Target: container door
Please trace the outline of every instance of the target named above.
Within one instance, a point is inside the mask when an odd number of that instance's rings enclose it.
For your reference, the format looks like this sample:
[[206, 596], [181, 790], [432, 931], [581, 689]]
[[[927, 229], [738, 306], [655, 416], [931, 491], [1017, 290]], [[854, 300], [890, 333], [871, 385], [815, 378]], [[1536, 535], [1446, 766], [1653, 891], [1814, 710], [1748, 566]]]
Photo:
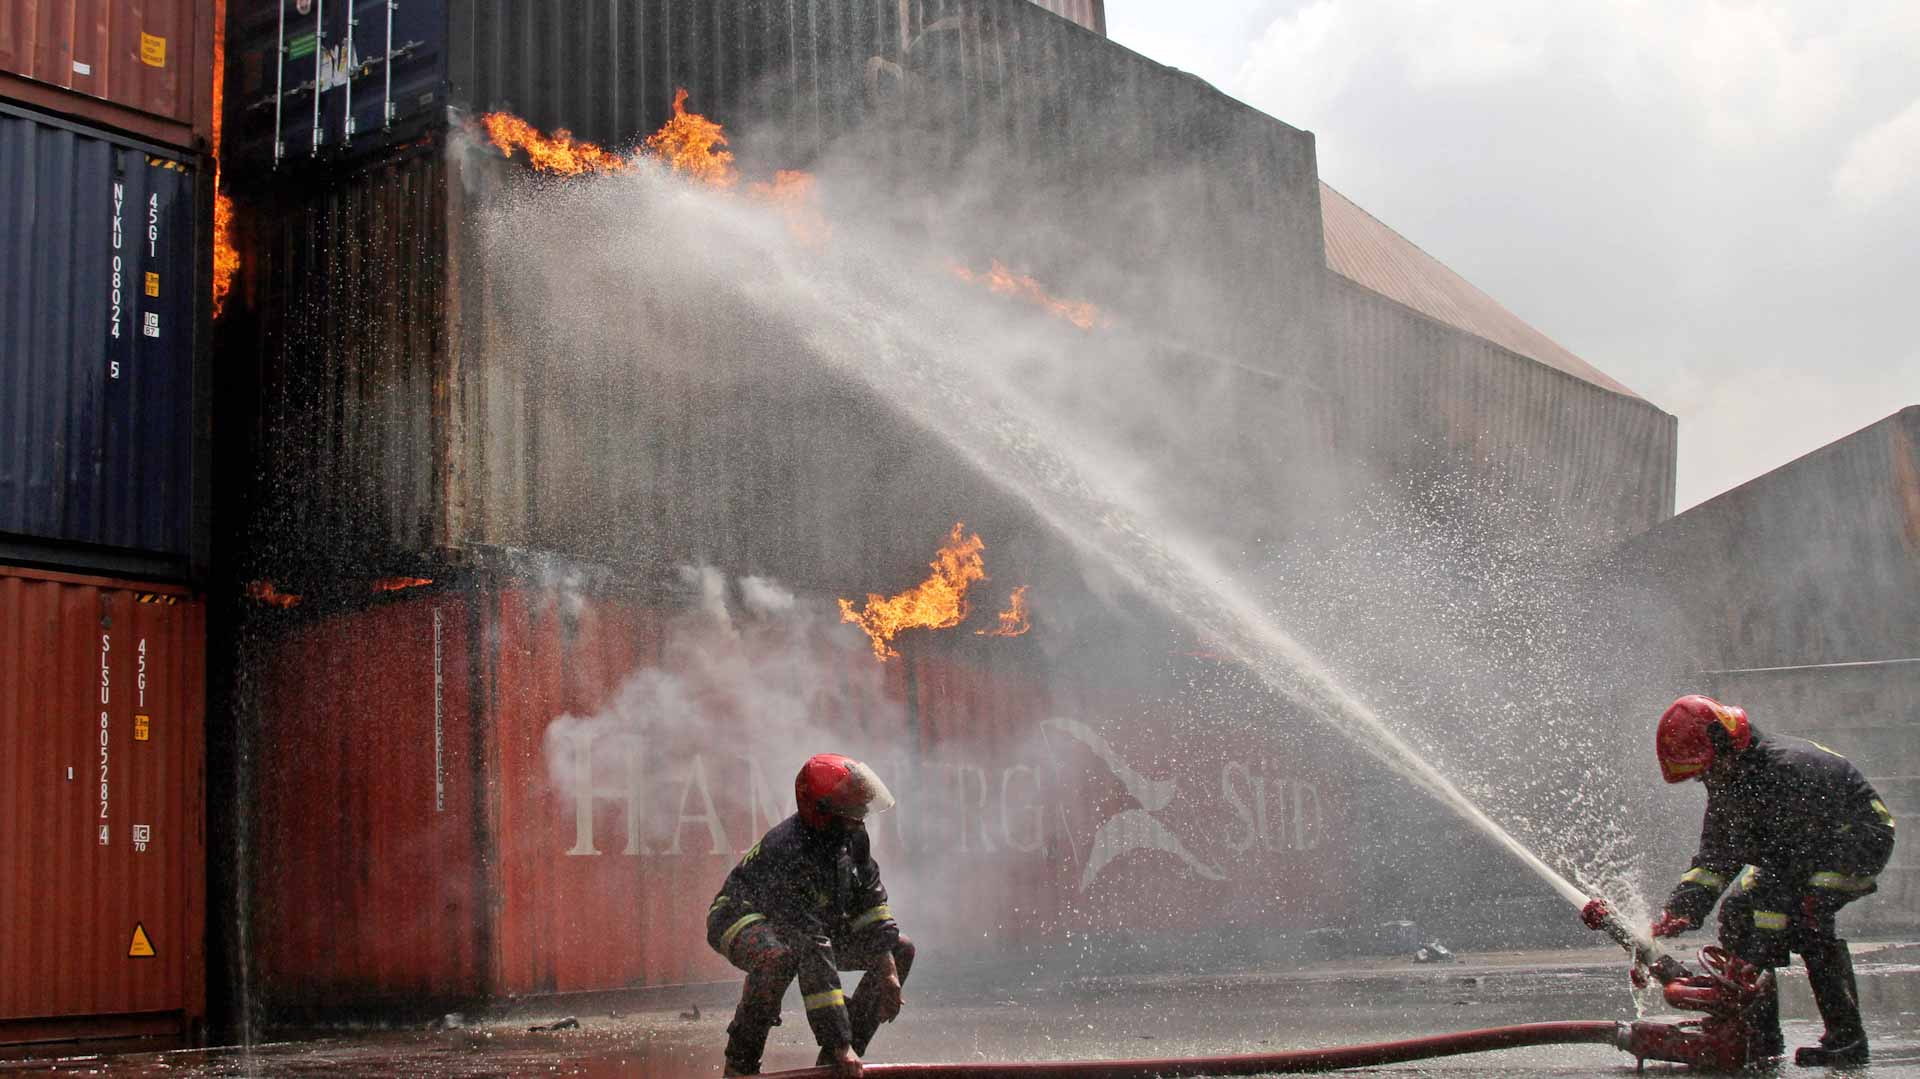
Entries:
[[193, 165], [180, 158], [0, 105], [0, 281], [0, 432], [0, 557], [74, 566], [100, 565], [104, 548], [150, 556], [133, 570], [171, 576], [184, 569], [192, 548], [197, 265]]

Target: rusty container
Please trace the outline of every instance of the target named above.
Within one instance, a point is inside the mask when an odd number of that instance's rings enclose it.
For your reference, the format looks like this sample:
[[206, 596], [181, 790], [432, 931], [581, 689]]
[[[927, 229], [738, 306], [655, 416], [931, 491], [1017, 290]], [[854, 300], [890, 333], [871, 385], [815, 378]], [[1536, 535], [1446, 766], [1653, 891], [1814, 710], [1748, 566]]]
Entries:
[[203, 600], [176, 585], [142, 584], [0, 566], [0, 749], [12, 837], [0, 850], [0, 1044], [138, 1036], [195, 1037], [205, 1015], [205, 850], [204, 753], [205, 617]]
[[931, 949], [997, 956], [1058, 948], [1069, 936], [1242, 957], [1357, 908], [1379, 881], [1355, 830], [1407, 796], [1368, 778], [1356, 751], [1258, 693], [1199, 702], [1176, 688], [1194, 681], [1235, 682], [1165, 653], [1160, 637], [1105, 625], [1101, 647], [1084, 652], [955, 630], [903, 638], [901, 658], [879, 662], [861, 635], [830, 617], [831, 597], [800, 595], [778, 616], [745, 612], [737, 585], [724, 592], [731, 615], [715, 622], [711, 605], [644, 593], [620, 576], [551, 567], [544, 575], [493, 570], [352, 598], [307, 597], [250, 614], [255, 693], [244, 725], [251, 763], [245, 894], [253, 960], [249, 992], [270, 1024], [374, 1012], [418, 1014], [512, 999], [732, 980], [739, 975], [704, 943], [704, 914], [731, 865], [793, 807], [792, 774], [809, 753], [834, 749], [873, 762], [902, 802], [872, 825], [876, 854], [904, 929]]
[[0, 9], [0, 99], [11, 99], [98, 126], [192, 152], [209, 151], [214, 135], [215, 28], [220, 6], [208, 0], [47, 0], [26, 0]]

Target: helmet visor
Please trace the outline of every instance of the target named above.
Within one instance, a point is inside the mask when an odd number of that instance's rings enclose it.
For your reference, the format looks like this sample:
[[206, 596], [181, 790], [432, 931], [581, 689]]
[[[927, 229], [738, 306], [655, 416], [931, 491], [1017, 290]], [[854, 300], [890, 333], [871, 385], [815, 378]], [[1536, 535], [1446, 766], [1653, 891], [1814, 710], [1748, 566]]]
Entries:
[[871, 768], [862, 762], [849, 761], [847, 774], [826, 799], [828, 810], [836, 815], [862, 820], [871, 815], [886, 811], [896, 805], [896, 799]]

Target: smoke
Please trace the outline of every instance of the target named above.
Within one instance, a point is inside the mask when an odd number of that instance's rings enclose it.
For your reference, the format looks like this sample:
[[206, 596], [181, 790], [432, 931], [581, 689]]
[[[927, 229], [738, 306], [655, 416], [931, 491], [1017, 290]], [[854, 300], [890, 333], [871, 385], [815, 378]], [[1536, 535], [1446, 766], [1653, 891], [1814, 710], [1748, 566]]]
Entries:
[[[605, 706], [590, 715], [562, 714], [548, 725], [542, 738], [550, 785], [571, 802], [613, 793], [630, 798], [631, 758], [637, 753], [656, 766], [640, 774], [689, 775], [681, 782], [642, 784], [640, 814], [649, 829], [643, 845], [680, 848], [680, 829], [696, 817], [726, 831], [722, 812], [742, 810], [768, 824], [792, 811], [794, 802], [783, 779], [815, 752], [842, 752], [865, 760], [898, 757], [907, 727], [901, 707], [885, 695], [880, 668], [867, 657], [859, 634], [839, 631], [824, 605], [802, 602], [776, 582], [755, 576], [732, 581], [709, 565], [678, 571], [686, 607], [664, 627], [659, 655], [625, 676]], [[746, 788], [720, 789], [713, 774], [722, 761], [744, 760], [755, 779]], [[739, 852], [758, 837], [729, 837], [726, 845]], [[863, 717], [859, 725], [832, 722], [832, 717]], [[698, 767], [700, 780], [692, 780], [688, 767]]]

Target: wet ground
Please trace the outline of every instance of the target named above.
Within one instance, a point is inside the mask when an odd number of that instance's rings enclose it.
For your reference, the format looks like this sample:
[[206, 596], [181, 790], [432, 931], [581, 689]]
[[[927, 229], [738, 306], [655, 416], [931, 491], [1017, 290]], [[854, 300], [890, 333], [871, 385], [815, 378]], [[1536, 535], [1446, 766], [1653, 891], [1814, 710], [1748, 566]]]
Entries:
[[[992, 1061], [1225, 1055], [1379, 1041], [1526, 1022], [1635, 1019], [1618, 951], [1588, 951], [1464, 956], [1452, 964], [1359, 961], [1213, 976], [1114, 976], [1000, 988], [977, 973], [941, 979], [938, 964], [923, 960], [907, 990], [909, 1009], [875, 1040], [870, 1061]], [[564, 1016], [533, 1014], [446, 1029], [341, 1033], [243, 1048], [107, 1055], [46, 1053], [0, 1063], [0, 1073], [146, 1077], [311, 1076], [399, 1075], [469, 1079], [500, 1076], [655, 1077], [716, 1076], [731, 1004], [727, 987], [702, 987], [636, 1010], [573, 1013], [579, 1026], [539, 1031]], [[1920, 944], [1859, 945], [1857, 966], [1876, 1062], [1867, 1068], [1824, 1074], [1920, 1077]], [[1632, 1074], [1634, 1060], [1609, 1046], [1580, 1045], [1518, 1049], [1360, 1070], [1361, 1075], [1534, 1077]], [[1796, 966], [1781, 982], [1788, 1045], [1811, 1043], [1820, 1030], [1804, 978]], [[786, 1024], [775, 1029], [765, 1064], [769, 1070], [809, 1066], [816, 1051], [791, 999]], [[1685, 1069], [1649, 1063], [1648, 1072], [1675, 1074]], [[1779, 1075], [1817, 1074], [1785, 1064]]]

